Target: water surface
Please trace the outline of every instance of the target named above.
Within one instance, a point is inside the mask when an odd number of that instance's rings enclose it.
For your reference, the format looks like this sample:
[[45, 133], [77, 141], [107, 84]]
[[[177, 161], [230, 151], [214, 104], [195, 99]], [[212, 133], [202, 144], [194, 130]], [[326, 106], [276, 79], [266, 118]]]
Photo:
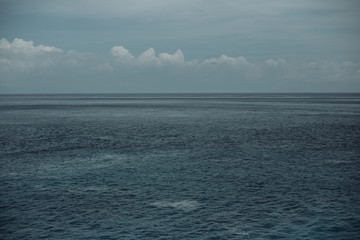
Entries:
[[360, 143], [360, 94], [99, 94], [82, 95], [0, 95], [0, 239], [262, 239], [356, 239], [360, 233]]

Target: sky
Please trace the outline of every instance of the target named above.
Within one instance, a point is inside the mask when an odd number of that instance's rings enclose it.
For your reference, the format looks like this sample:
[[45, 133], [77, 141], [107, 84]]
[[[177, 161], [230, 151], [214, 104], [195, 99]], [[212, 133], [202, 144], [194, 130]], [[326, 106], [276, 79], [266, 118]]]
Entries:
[[360, 0], [306, 0], [300, 1], [278, 0], [67, 0], [0, 0], [0, 93], [148, 93], [245, 92], [360, 92]]

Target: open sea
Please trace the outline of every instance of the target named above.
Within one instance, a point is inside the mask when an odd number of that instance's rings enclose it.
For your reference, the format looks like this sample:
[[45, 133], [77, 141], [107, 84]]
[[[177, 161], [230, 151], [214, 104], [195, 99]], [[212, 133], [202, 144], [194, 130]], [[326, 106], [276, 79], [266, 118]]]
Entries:
[[291, 239], [360, 239], [360, 94], [80, 94], [68, 95], [0, 95], [0, 240], [41, 239], [142, 239], [202, 239]]

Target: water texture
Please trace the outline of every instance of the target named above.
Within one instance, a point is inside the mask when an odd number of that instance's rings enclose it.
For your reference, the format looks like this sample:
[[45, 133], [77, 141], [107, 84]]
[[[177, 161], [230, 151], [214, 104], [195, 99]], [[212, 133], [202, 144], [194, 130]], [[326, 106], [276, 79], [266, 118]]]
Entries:
[[100, 95], [0, 95], [0, 239], [230, 239], [358, 239], [360, 229], [360, 94], [104, 94]]

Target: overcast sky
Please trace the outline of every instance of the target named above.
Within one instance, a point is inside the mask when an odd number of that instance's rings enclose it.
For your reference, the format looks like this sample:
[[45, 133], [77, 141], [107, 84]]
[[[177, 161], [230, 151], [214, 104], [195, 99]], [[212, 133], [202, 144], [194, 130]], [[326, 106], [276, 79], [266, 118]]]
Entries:
[[177, 92], [360, 92], [360, 1], [350, 0], [305, 0], [299, 1], [281, 0], [120, 0], [0, 0], [0, 93], [60, 93]]

